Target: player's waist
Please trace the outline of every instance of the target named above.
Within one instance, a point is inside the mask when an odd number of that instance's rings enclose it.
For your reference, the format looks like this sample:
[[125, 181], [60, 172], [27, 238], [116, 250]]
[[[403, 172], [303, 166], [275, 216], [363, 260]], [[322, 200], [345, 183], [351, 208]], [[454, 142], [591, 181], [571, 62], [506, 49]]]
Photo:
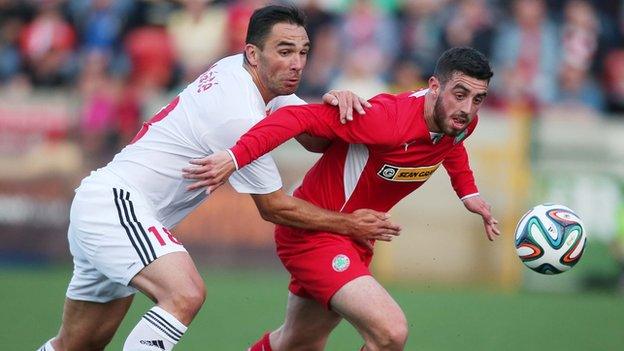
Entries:
[[303, 253], [307, 250], [321, 246], [345, 245], [350, 245], [354, 247], [363, 254], [372, 254], [371, 250], [361, 244], [356, 243], [351, 237], [326, 231], [308, 230], [280, 225], [276, 225], [275, 232], [275, 241], [278, 252], [287, 252], [291, 254], [299, 253]]

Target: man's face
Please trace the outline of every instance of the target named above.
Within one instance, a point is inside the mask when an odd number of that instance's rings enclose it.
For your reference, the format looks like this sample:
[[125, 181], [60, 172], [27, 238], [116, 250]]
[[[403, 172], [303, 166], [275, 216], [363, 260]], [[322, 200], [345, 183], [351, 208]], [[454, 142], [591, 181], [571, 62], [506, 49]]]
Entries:
[[310, 43], [305, 28], [295, 24], [285, 23], [277, 23], [273, 27], [271, 32], [266, 39], [263, 50], [259, 50], [258, 63], [258, 72], [263, 85], [273, 94], [278, 95], [288, 95], [294, 93], [297, 89], [300, 82], [302, 71], [306, 64]]
[[460, 72], [456, 72], [452, 76], [443, 86], [439, 86], [439, 93], [437, 96], [434, 107], [434, 121], [439, 130], [443, 133], [450, 136], [457, 136], [465, 130], [475, 117], [487, 94], [489, 82], [470, 77]]

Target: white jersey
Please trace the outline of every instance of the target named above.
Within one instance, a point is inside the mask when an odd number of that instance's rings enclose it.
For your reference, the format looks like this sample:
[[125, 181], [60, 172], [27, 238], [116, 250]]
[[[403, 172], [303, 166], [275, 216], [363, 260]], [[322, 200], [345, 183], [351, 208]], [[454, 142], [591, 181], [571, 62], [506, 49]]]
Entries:
[[[186, 187], [192, 182], [182, 178], [182, 168], [187, 167], [191, 159], [204, 157], [220, 150], [225, 150], [233, 146], [239, 137], [270, 112], [287, 105], [296, 105], [306, 103], [295, 95], [276, 97], [266, 105], [250, 74], [243, 68], [243, 55], [239, 54], [222, 59], [185, 88], [171, 103], [145, 124], [133, 142], [120, 151], [108, 165], [92, 174], [93, 177], [106, 176], [111, 172], [137, 191], [153, 206], [156, 218], [167, 227], [172, 228], [202, 202], [206, 198], [205, 189], [187, 191]], [[229, 181], [238, 192], [262, 194], [273, 192], [281, 188], [282, 182], [275, 164], [270, 156], [266, 155], [231, 175]]]

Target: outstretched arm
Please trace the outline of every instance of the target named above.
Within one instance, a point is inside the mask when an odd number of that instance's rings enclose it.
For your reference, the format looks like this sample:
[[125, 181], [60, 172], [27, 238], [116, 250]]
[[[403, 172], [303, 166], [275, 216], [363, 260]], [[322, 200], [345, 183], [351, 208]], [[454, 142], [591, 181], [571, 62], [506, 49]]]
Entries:
[[272, 114], [257, 124], [239, 139], [235, 146], [228, 150], [219, 152], [201, 159], [190, 160], [192, 165], [183, 169], [183, 176], [187, 179], [194, 179], [198, 181], [188, 187], [189, 191], [209, 185], [210, 190], [222, 184], [234, 170], [240, 169], [259, 157], [270, 151], [287, 140], [304, 132], [329, 139], [340, 139], [350, 143], [360, 143], [372, 145], [391, 145], [398, 144], [397, 129], [397, 116], [395, 112], [387, 112], [386, 105], [382, 100], [391, 100], [391, 97], [380, 95], [378, 100], [371, 99], [372, 106], [365, 117], [359, 118], [345, 125], [341, 124], [336, 116], [338, 112], [335, 108], [324, 105], [307, 105], [283, 107]]
[[464, 206], [471, 212], [481, 215], [483, 220], [484, 225], [487, 238], [491, 241], [495, 239], [500, 235], [500, 231], [497, 226], [499, 222], [491, 215], [491, 207], [480, 195], [476, 194], [476, 195], [468, 197], [463, 199]]
[[351, 237], [366, 246], [370, 247], [368, 240], [392, 241], [393, 237], [400, 234], [401, 227], [390, 222], [388, 214], [367, 209], [362, 209], [350, 214], [335, 212], [320, 208], [306, 201], [288, 195], [281, 189], [275, 192], [267, 194], [251, 194], [263, 219], [278, 224], [305, 229], [331, 232]]
[[[304, 229], [326, 231], [343, 235], [349, 236], [363, 245], [372, 248], [369, 240], [391, 241], [393, 237], [400, 234], [401, 227], [390, 222], [388, 214], [367, 209], [358, 210], [350, 214], [335, 212], [320, 208], [306, 201], [287, 195], [281, 189], [268, 194], [251, 194], [263, 219], [275, 223]], [[236, 169], [233, 161], [228, 152], [222, 151], [212, 155], [207, 164], [210, 169], [207, 173], [195, 174], [193, 169], [185, 169], [184, 177], [188, 179], [203, 179], [187, 187], [191, 190], [208, 186], [208, 192], [223, 184]]]

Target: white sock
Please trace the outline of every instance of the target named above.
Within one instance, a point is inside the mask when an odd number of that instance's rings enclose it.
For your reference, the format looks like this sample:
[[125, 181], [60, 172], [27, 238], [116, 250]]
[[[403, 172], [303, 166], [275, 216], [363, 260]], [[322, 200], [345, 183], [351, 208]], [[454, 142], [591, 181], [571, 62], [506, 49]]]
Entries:
[[155, 306], [146, 313], [128, 336], [123, 347], [123, 351], [155, 351], [159, 350], [170, 351], [180, 339], [187, 329], [187, 327], [177, 320], [174, 316], [157, 306]]
[[54, 351], [56, 350], [52, 347], [51, 342], [53, 339], [53, 338], [49, 340], [48, 340], [44, 345], [40, 347], [37, 351]]

